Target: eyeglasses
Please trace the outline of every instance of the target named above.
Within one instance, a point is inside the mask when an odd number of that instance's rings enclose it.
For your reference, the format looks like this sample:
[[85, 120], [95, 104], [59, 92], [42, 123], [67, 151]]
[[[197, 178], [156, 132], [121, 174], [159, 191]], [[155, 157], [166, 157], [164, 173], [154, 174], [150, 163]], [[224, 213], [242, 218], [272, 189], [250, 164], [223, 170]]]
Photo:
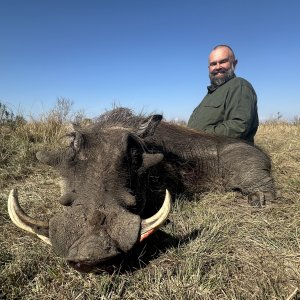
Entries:
[[214, 67], [218, 65], [216, 64], [223, 65], [227, 63], [230, 62], [230, 59], [228, 58], [224, 59], [223, 59], [219, 61], [214, 61], [209, 63], [209, 67]]

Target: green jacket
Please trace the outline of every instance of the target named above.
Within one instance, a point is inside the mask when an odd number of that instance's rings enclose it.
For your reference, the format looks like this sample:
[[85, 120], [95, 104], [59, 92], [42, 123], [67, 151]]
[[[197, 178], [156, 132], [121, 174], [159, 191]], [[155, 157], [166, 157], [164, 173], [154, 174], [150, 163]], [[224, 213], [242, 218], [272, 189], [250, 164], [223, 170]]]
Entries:
[[257, 130], [259, 124], [257, 110], [257, 97], [255, 91], [249, 82], [242, 78], [234, 77], [216, 89], [208, 88], [208, 93], [199, 105], [194, 110], [188, 122], [188, 127], [201, 130], [210, 133], [218, 135], [244, 139], [250, 142], [254, 143], [254, 136]]

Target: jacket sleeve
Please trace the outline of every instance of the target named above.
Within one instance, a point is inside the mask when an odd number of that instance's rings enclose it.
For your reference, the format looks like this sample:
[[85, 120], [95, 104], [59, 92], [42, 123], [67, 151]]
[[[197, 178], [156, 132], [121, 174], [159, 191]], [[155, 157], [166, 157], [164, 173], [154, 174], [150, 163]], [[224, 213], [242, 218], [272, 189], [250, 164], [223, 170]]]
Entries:
[[251, 131], [253, 126], [256, 121], [257, 111], [257, 98], [255, 93], [253, 89], [243, 84], [239, 85], [231, 88], [226, 98], [224, 110], [224, 121], [220, 123], [212, 125], [207, 126], [204, 131], [218, 135], [228, 136], [235, 138], [241, 138], [248, 135], [247, 134]]

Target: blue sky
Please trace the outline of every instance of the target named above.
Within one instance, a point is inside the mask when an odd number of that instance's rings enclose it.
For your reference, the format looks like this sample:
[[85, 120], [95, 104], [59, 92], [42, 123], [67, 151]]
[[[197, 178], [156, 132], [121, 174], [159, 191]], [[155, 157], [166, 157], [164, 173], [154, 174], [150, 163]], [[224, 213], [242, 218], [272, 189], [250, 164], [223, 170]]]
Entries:
[[26, 116], [44, 113], [56, 103], [57, 98], [66, 98], [73, 101], [75, 110], [84, 110], [87, 116], [94, 117], [112, 107], [113, 103], [131, 108], [136, 111], [163, 113], [166, 119], [187, 119], [206, 93], [206, 87], [209, 83], [207, 63], [209, 51], [217, 44], [229, 44], [234, 50], [239, 61], [236, 70], [236, 74], [250, 81], [258, 94], [259, 117], [263, 120], [276, 116], [278, 112], [286, 119], [292, 119], [296, 116], [300, 116], [299, 81], [298, 64], [291, 63], [300, 56], [300, 0], [254, 0], [250, 1], [216, 0], [212, 1], [190, 0], [50, 0], [0, 0], [0, 101]]

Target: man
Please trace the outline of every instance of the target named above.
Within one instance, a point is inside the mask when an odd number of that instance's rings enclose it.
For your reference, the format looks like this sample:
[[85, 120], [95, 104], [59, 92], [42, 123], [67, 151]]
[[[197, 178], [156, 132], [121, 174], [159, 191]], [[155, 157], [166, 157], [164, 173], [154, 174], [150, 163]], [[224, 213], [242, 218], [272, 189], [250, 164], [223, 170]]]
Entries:
[[257, 99], [255, 91], [249, 82], [242, 78], [236, 77], [234, 71], [237, 64], [233, 50], [228, 45], [218, 45], [212, 51], [209, 56], [209, 76], [211, 84], [208, 88], [208, 93], [202, 101], [194, 110], [188, 122], [188, 126], [200, 130], [217, 135], [243, 139], [254, 144], [254, 137], [258, 128]]

